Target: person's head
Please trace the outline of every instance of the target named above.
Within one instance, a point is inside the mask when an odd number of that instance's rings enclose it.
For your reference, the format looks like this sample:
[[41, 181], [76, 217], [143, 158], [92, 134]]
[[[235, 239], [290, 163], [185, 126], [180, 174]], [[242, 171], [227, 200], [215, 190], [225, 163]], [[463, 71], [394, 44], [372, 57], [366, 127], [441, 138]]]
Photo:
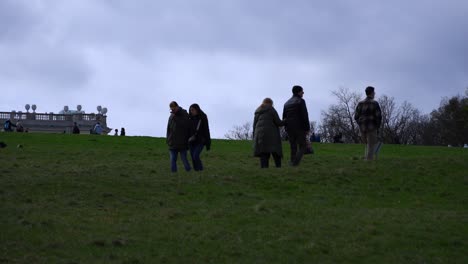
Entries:
[[293, 86], [292, 91], [293, 95], [302, 97], [304, 93], [303, 90], [304, 89], [300, 86], [298, 85], [294, 85], [296, 86]]
[[375, 88], [371, 86], [367, 86], [369, 87], [366, 87], [365, 92], [367, 97], [374, 98], [375, 96]]
[[179, 110], [179, 106], [177, 102], [173, 101], [169, 104], [170, 110], [171, 108], [171, 113], [175, 113]]
[[115, 129], [116, 134], [118, 131], [118, 129]]
[[122, 126], [121, 131], [125, 131], [125, 127], [124, 129]]
[[189, 111], [189, 112], [191, 116], [195, 116], [199, 115], [202, 111], [199, 105], [195, 103], [191, 105], [190, 104]]
[[270, 98], [265, 98], [262, 102], [262, 106], [271, 107], [273, 106], [273, 100]]

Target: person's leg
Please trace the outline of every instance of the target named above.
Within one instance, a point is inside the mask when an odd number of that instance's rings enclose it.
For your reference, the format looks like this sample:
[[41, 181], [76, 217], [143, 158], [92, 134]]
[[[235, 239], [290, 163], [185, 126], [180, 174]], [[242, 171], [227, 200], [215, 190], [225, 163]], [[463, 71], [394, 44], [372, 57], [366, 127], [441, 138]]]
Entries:
[[297, 144], [297, 138], [295, 133], [293, 132], [295, 131], [290, 131], [289, 130], [288, 135], [290, 146], [291, 152], [290, 161], [293, 166], [296, 162]]
[[187, 159], [187, 150], [180, 150], [180, 154], [181, 158], [182, 161], [186, 171], [190, 171], [191, 169], [191, 167]]
[[170, 150], [170, 158], [171, 168], [171, 172], [177, 172], [177, 160], [178, 152], [175, 150]]
[[306, 142], [306, 135], [304, 131], [298, 131], [296, 136], [297, 138], [297, 143], [299, 146], [299, 148], [296, 154], [296, 156], [295, 165], [299, 165], [300, 162], [306, 150], [307, 145]]
[[203, 170], [203, 166], [202, 162], [200, 158], [201, 153], [203, 149], [204, 145], [200, 144], [195, 146], [194, 146], [190, 149], [193, 165], [193, 167], [195, 171], [199, 171]]
[[275, 164], [276, 167], [279, 168], [281, 167], [281, 156], [276, 153], [272, 153], [272, 154]]
[[193, 165], [194, 170], [197, 170], [196, 165], [195, 159], [194, 158], [194, 154], [195, 148], [194, 146], [190, 146], [189, 149], [190, 154], [192, 162], [192, 167]]
[[270, 154], [268, 153], [261, 153], [260, 158], [260, 162], [261, 168], [268, 168], [269, 166], [269, 162]]
[[372, 131], [368, 133], [367, 134], [367, 160], [373, 160], [374, 158], [375, 150], [377, 143], [377, 131]]
[[367, 137], [367, 133], [363, 132], [361, 132], [361, 138], [364, 144], [365, 144], [365, 148], [364, 159], [367, 159], [368, 152], [368, 148], [367, 141], [368, 143]]

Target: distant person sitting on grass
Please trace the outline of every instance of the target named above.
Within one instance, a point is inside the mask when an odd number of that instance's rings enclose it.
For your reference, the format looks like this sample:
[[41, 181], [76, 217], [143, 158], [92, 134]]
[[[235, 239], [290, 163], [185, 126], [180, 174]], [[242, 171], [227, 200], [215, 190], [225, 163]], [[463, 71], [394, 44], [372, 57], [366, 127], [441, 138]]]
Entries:
[[10, 119], [7, 119], [4, 124], [4, 131], [7, 132], [13, 132], [13, 131], [12, 127], [16, 127], [16, 125], [12, 123]]
[[125, 128], [123, 127], [122, 127], [120, 132], [120, 136], [125, 136], [126, 134]]
[[21, 123], [21, 122], [18, 121], [16, 125], [16, 132], [21, 132], [19, 133], [24, 132], [24, 128]]
[[188, 141], [190, 134], [190, 126], [191, 126], [188, 113], [174, 101], [169, 104], [171, 113], [168, 121], [166, 139], [167, 145], [169, 146], [171, 167], [171, 172], [177, 172], [177, 159], [180, 152], [181, 159], [184, 165], [186, 171], [190, 171], [191, 167], [187, 159]]
[[97, 122], [94, 127], [93, 130], [93, 134], [101, 135], [103, 131], [103, 129], [100, 123], [98, 122]]
[[365, 160], [373, 160], [376, 149], [378, 142], [378, 131], [380, 127], [381, 123], [382, 117], [380, 106], [378, 102], [374, 100], [375, 96], [375, 87], [370, 86], [365, 89], [366, 97], [364, 100], [359, 102], [356, 108], [355, 114], [354, 118], [358, 124], [360, 129], [361, 135], [363, 141], [366, 145], [365, 152]]
[[115, 131], [114, 136], [118, 136], [119, 134], [118, 133], [118, 129], [113, 130]]

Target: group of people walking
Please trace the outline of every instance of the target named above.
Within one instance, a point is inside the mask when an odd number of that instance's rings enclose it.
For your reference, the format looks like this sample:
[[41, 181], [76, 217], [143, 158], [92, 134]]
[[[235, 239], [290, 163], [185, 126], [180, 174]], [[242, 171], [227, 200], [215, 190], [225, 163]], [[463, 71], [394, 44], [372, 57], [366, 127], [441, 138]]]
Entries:
[[187, 158], [187, 151], [190, 150], [193, 168], [196, 171], [202, 171], [204, 168], [200, 156], [205, 146], [208, 152], [211, 146], [211, 139], [207, 114], [206, 116], [198, 104], [192, 104], [189, 108], [189, 113], [174, 101], [169, 104], [171, 113], [168, 122], [167, 128], [166, 141], [169, 147], [170, 154], [171, 170], [173, 172], [177, 172], [177, 161], [179, 154], [186, 171], [190, 171], [192, 168]]
[[[271, 98], [265, 98], [255, 112], [253, 127], [253, 138], [254, 156], [260, 158], [260, 168], [268, 168], [271, 156], [277, 168], [282, 166], [283, 153], [280, 127], [284, 126], [287, 133], [291, 152], [289, 166], [298, 166], [306, 152], [307, 146], [307, 140], [310, 130], [310, 125], [306, 103], [304, 99], [304, 89], [298, 85], [292, 87], [292, 97], [284, 104], [282, 118], [278, 114]], [[169, 104], [171, 111], [167, 128], [167, 143], [169, 147], [172, 173], [177, 171], [177, 161], [179, 153], [186, 172], [192, 168], [187, 159], [187, 150], [190, 150], [193, 167], [196, 171], [204, 170], [200, 155], [205, 146], [208, 151], [211, 145], [211, 140], [207, 115], [201, 110], [198, 104], [191, 105], [188, 113], [174, 101]], [[357, 105], [354, 117], [359, 126], [363, 142], [366, 143], [365, 160], [373, 160], [377, 151], [378, 133], [382, 118], [381, 110], [378, 102], [374, 100], [375, 94], [375, 88], [370, 86], [365, 89], [366, 98]]]
[[307, 108], [304, 98], [303, 100], [304, 91], [301, 86], [296, 85], [292, 89], [293, 96], [284, 104], [282, 119], [279, 118], [279, 115], [273, 105], [273, 100], [269, 98], [265, 98], [262, 103], [255, 112], [253, 133], [254, 151], [254, 155], [260, 158], [260, 164], [261, 168], [268, 168], [270, 156], [273, 156], [276, 168], [281, 168], [281, 162], [283, 155], [280, 131], [280, 127], [284, 126], [288, 136], [291, 152], [289, 164], [292, 166], [298, 166], [306, 150], [307, 144], [307, 139], [310, 129], [310, 125]]

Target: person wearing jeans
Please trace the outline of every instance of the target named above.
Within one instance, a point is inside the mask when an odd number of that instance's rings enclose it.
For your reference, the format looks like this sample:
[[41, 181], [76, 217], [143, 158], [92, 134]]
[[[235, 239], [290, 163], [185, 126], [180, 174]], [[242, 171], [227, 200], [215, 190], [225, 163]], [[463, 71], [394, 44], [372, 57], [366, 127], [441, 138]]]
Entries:
[[200, 157], [204, 147], [206, 146], [207, 151], [209, 151], [211, 147], [211, 140], [209, 126], [208, 118], [206, 114], [201, 109], [198, 104], [192, 104], [189, 109], [191, 124], [191, 136], [189, 139], [190, 154], [191, 154], [193, 165], [195, 171], [201, 171], [204, 169], [203, 164]]
[[184, 165], [185, 171], [190, 171], [191, 169], [190, 165], [187, 160], [188, 140], [190, 133], [190, 125], [188, 113], [174, 101], [170, 103], [171, 114], [168, 121], [167, 132], [166, 137], [166, 141], [169, 147], [170, 154], [171, 170], [173, 172], [177, 172], [177, 161], [178, 155], [180, 152], [181, 159]]
[[173, 172], [177, 172], [177, 162], [179, 152], [183, 164], [186, 171], [190, 171], [191, 169], [191, 167], [188, 161], [187, 156], [187, 150], [172, 150], [171, 148], [170, 152], [171, 170]]

